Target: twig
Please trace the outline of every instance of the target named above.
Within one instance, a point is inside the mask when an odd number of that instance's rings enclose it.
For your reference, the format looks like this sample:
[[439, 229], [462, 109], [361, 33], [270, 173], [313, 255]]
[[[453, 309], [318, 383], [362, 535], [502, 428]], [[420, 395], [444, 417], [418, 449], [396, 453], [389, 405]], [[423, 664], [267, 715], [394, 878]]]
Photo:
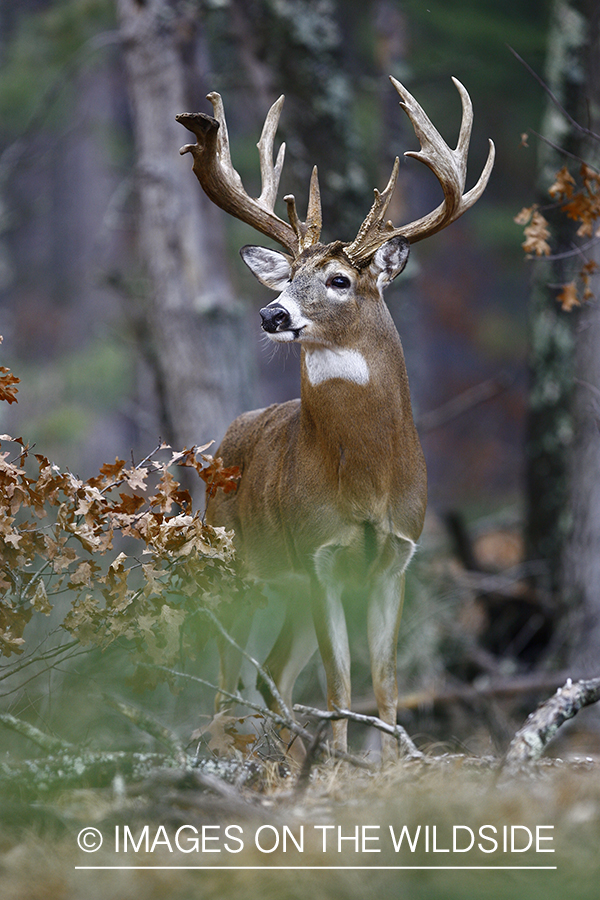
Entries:
[[60, 671], [59, 666], [66, 662], [74, 660], [81, 656], [90, 654], [93, 650], [92, 646], [80, 649], [76, 652], [72, 652], [67, 656], [60, 659], [51, 665], [47, 665], [46, 667], [35, 672], [9, 690], [7, 690], [0, 694], [0, 699], [4, 699], [16, 693], [21, 693], [28, 684], [50, 671]]
[[334, 711], [326, 711], [297, 704], [293, 708], [304, 715], [308, 715], [318, 719], [334, 721], [345, 719], [368, 725], [395, 737], [398, 743], [410, 758], [422, 758], [423, 754], [417, 748], [404, 728], [398, 724], [394, 726], [384, 722], [376, 716], [366, 715], [335, 707]]
[[544, 702], [529, 716], [524, 725], [516, 734], [507, 752], [503, 765], [504, 769], [517, 769], [538, 760], [547, 744], [551, 741], [563, 723], [577, 714], [583, 707], [596, 703], [600, 698], [600, 678], [580, 681], [573, 683], [569, 677], [563, 687], [559, 687], [554, 696]]
[[12, 665], [6, 665], [0, 675], [0, 681], [4, 680], [11, 677], [15, 674], [34, 663], [44, 661], [69, 650], [79, 644], [79, 640], [75, 640], [54, 648], [36, 656], [33, 655]]
[[561, 154], [573, 159], [578, 162], [585, 165], [590, 169], [599, 174], [600, 170], [595, 166], [583, 159], [582, 157], [567, 150], [533, 129], [530, 129], [530, 133], [534, 135], [548, 145]]
[[[194, 681], [217, 691], [238, 703], [261, 714], [266, 718], [270, 719], [281, 728], [285, 728], [292, 732], [310, 745], [314, 736], [302, 726], [293, 718], [288, 719], [264, 706], [255, 703], [245, 698], [238, 692], [230, 692], [223, 689], [203, 678], [155, 664], [143, 664], [147, 667], [163, 671], [174, 676]], [[357, 767], [371, 770], [373, 766], [369, 763], [353, 755], [334, 748], [327, 749], [322, 742], [318, 751], [348, 762]]]
[[508, 49], [515, 57], [527, 70], [541, 86], [548, 95], [553, 103], [569, 122], [573, 128], [596, 141], [600, 141], [600, 135], [583, 126], [573, 118], [563, 106], [549, 87], [545, 82], [535, 71], [511, 46], [507, 44]]
[[212, 611], [206, 608], [202, 608], [198, 611], [208, 616], [225, 640], [241, 653], [256, 669], [258, 673], [264, 680], [268, 686], [274, 699], [278, 703], [283, 717], [292, 722], [294, 717], [282, 698], [275, 682], [265, 668], [240, 645], [233, 638], [226, 630]]
[[136, 707], [119, 700], [107, 694], [102, 694], [105, 703], [120, 713], [132, 722], [141, 730], [155, 738], [168, 748], [183, 768], [187, 765], [187, 758], [181, 742], [176, 734], [161, 723], [148, 713]]
[[598, 237], [594, 237], [587, 242], [579, 247], [573, 246], [571, 250], [567, 250], [560, 253], [552, 253], [547, 256], [544, 256], [543, 259], [549, 261], [554, 261], [571, 258], [576, 256], [580, 256], [587, 261], [586, 251], [597, 245], [599, 241]]
[[323, 738], [323, 733], [328, 723], [324, 720], [318, 723], [316, 731], [312, 741], [308, 747], [294, 789], [294, 794], [298, 797], [304, 793], [309, 784], [311, 771], [318, 752], [322, 744]]
[[421, 415], [417, 419], [416, 424], [420, 432], [430, 431], [443, 425], [476, 406], [497, 396], [505, 391], [512, 385], [513, 379], [502, 373], [497, 377], [486, 380], [467, 389], [435, 409]]
[[[422, 690], [400, 696], [398, 704], [399, 710], [416, 710], [422, 707], [459, 702], [471, 702], [481, 698], [510, 697], [528, 693], [551, 690], [563, 684], [567, 676], [564, 671], [560, 672], [522, 676], [486, 682], [480, 686], [476, 684], [467, 684], [441, 690]], [[353, 705], [367, 714], [374, 708], [374, 700], [371, 698], [357, 701]]]
[[49, 735], [30, 724], [8, 713], [0, 713], [0, 723], [26, 737], [44, 750], [52, 753], [73, 751], [75, 746], [59, 738]]

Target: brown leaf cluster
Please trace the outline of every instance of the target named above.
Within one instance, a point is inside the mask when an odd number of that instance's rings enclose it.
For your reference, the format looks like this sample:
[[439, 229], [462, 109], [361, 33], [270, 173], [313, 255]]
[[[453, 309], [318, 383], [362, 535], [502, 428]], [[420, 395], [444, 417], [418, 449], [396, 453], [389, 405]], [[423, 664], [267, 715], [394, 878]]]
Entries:
[[[549, 195], [564, 215], [580, 224], [575, 234], [580, 238], [594, 240], [600, 237], [600, 174], [585, 163], [581, 163], [577, 180], [565, 165], [556, 173], [554, 181], [548, 190]], [[552, 237], [548, 223], [539, 210], [538, 205], [523, 209], [515, 218], [516, 223], [524, 226], [525, 241], [521, 244], [526, 253], [531, 256], [551, 256], [551, 246], [549, 241]], [[561, 286], [557, 299], [565, 312], [595, 298], [590, 283], [591, 278], [598, 266], [592, 259], [584, 263], [571, 281]]]
[[197, 615], [199, 606], [217, 604], [226, 582], [228, 597], [239, 595], [243, 587], [235, 572], [232, 533], [207, 525], [193, 504], [190, 492], [182, 488], [171, 470], [180, 465], [194, 468], [210, 489], [235, 490], [240, 473], [224, 468], [221, 461], [205, 453], [206, 446], [175, 452], [163, 443], [139, 464], [127, 465], [123, 459], [102, 466], [97, 475], [85, 481], [59, 469], [41, 454], [32, 454], [22, 439], [0, 435], [0, 656], [23, 652], [25, 627], [34, 614], [51, 615], [57, 596], [67, 594], [72, 602], [60, 625], [81, 642], [105, 647], [118, 638], [130, 641], [137, 661], [173, 665], [184, 648], [194, 655], [207, 639], [206, 622]]
[[600, 231], [595, 224], [600, 216], [600, 175], [583, 163], [580, 170], [581, 189], [575, 193], [574, 188], [576, 183], [565, 167], [558, 172], [556, 180], [549, 190], [550, 196], [561, 201], [563, 212], [570, 218], [580, 223], [577, 233], [578, 237], [600, 237]]

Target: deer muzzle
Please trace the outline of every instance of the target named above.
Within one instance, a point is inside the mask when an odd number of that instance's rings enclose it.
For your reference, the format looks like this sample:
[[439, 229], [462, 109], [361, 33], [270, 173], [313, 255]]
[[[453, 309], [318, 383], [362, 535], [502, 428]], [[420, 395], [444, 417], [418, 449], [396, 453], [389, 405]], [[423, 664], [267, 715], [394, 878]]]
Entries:
[[282, 305], [270, 305], [260, 310], [260, 314], [262, 319], [262, 329], [266, 332], [272, 334], [284, 330], [288, 330], [292, 328], [292, 322], [290, 314]]

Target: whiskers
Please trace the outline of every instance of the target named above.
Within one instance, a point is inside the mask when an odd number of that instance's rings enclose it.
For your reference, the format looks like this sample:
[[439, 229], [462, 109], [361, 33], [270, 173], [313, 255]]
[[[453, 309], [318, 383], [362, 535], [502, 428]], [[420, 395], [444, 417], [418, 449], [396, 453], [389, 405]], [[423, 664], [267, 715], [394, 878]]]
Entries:
[[295, 341], [280, 342], [276, 342], [270, 339], [267, 334], [263, 332], [261, 339], [262, 349], [268, 356], [268, 361], [270, 364], [277, 355], [283, 359], [284, 367], [290, 353], [296, 357], [299, 355], [299, 343]]

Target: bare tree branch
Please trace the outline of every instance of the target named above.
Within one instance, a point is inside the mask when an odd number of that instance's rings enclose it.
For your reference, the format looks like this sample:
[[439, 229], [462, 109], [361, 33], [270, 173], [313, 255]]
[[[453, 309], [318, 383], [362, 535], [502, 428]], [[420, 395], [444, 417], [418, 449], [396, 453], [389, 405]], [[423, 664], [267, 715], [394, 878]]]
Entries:
[[274, 699], [275, 699], [279, 706], [283, 717], [289, 721], [293, 721], [293, 716], [282, 698], [275, 682], [266, 669], [241, 646], [234, 639], [226, 630], [218, 619], [210, 609], [203, 608], [199, 611], [208, 616], [225, 640], [229, 643], [236, 649], [254, 666], [258, 673], [268, 686]]
[[552, 739], [565, 721], [575, 716], [583, 707], [596, 703], [600, 698], [600, 677], [595, 679], [578, 681], [574, 683], [568, 678], [563, 687], [559, 687], [554, 696], [544, 702], [529, 716], [524, 725], [515, 735], [504, 760], [503, 768], [509, 770], [521, 767], [539, 759], [545, 747]]
[[175, 757], [180, 765], [187, 766], [186, 755], [179, 737], [170, 729], [166, 727], [147, 712], [113, 697], [107, 694], [102, 695], [105, 703], [120, 713], [132, 722], [141, 730], [155, 738], [168, 748]]
[[75, 749], [74, 745], [54, 736], [49, 735], [32, 725], [8, 713], [0, 713], [0, 723], [20, 734], [26, 737], [47, 752], [68, 752]]
[[[399, 710], [416, 710], [422, 707], [460, 702], [471, 702], [484, 698], [514, 697], [524, 694], [552, 690], [564, 683], [567, 672], [551, 672], [517, 676], [510, 678], [487, 679], [479, 686], [472, 684], [460, 684], [440, 690], [421, 690], [400, 696], [398, 704]], [[358, 699], [353, 705], [364, 714], [370, 714], [375, 708], [374, 698]]]
[[384, 722], [376, 716], [365, 715], [336, 707], [334, 711], [326, 711], [297, 704], [293, 708], [299, 713], [319, 719], [332, 721], [344, 719], [368, 725], [395, 737], [399, 745], [410, 758], [423, 758], [423, 753], [419, 751], [404, 728], [398, 724], [394, 726]]
[[569, 122], [573, 128], [588, 137], [592, 138], [593, 140], [600, 141], [600, 135], [582, 125], [571, 116], [563, 106], [547, 84], [523, 58], [509, 45], [507, 45], [508, 49], [540, 85], [550, 98], [554, 105]]
[[[245, 698], [238, 692], [230, 692], [223, 689], [201, 677], [182, 672], [164, 666], [146, 664], [148, 668], [160, 670], [177, 677], [194, 681], [217, 691], [238, 703], [261, 714], [271, 720], [281, 728], [285, 728], [304, 740], [310, 745], [315, 737], [292, 717], [288, 719], [264, 706], [255, 703]], [[332, 748], [328, 748], [322, 743], [320, 747], [320, 752], [332, 757], [346, 761], [359, 768], [373, 769], [371, 764], [351, 754]]]
[[486, 380], [467, 389], [435, 409], [420, 415], [416, 421], [416, 425], [420, 432], [429, 431], [442, 426], [467, 411], [505, 392], [512, 384], [514, 379], [501, 372], [498, 376]]

